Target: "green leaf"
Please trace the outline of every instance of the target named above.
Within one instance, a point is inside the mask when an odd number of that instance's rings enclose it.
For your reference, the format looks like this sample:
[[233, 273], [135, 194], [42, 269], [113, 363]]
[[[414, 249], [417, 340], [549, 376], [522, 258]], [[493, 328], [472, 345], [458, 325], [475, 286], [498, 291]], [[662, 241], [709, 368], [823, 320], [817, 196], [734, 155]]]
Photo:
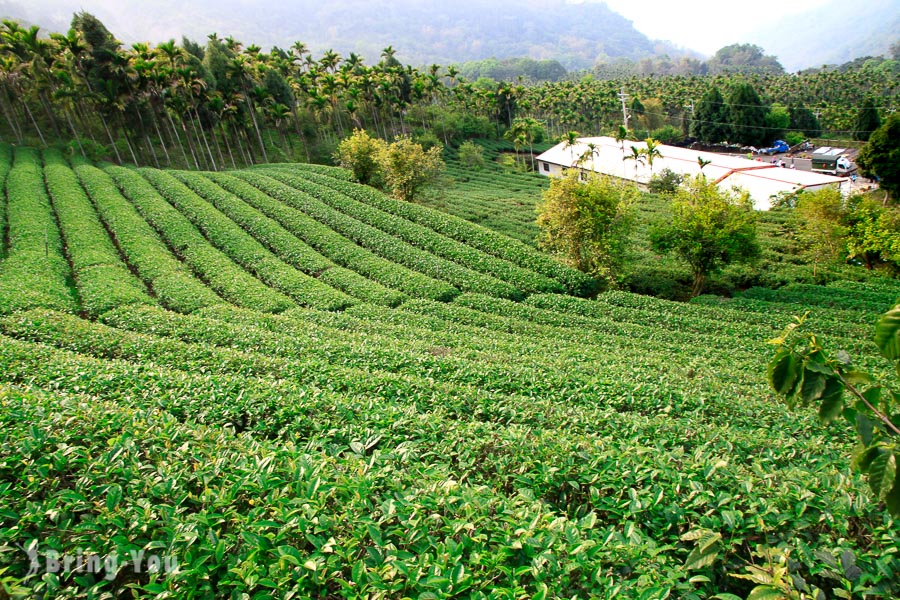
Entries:
[[867, 373], [860, 371], [850, 371], [844, 374], [844, 379], [850, 384], [855, 386], [862, 384], [868, 384], [873, 382], [872, 376]]
[[[810, 357], [805, 364], [805, 368], [809, 371], [826, 375], [834, 375], [834, 370], [829, 367], [829, 366]], [[816, 357], [824, 360], [820, 353], [816, 353]]]
[[790, 597], [781, 592], [778, 588], [772, 585], [761, 585], [754, 588], [748, 596], [746, 600], [786, 600]]
[[364, 561], [359, 560], [354, 563], [352, 569], [352, 581], [358, 585], [362, 585], [366, 583], [368, 578], [367, 579], [366, 567]]
[[538, 585], [540, 588], [537, 593], [532, 596], [532, 600], [546, 600], [548, 593], [548, 587], [542, 583]]
[[285, 545], [277, 547], [277, 551], [281, 560], [285, 561], [295, 566], [300, 566], [302, 556], [295, 548]]
[[874, 431], [876, 423], [867, 416], [860, 412], [856, 413], [856, 430], [863, 444], [868, 447], [872, 443]]
[[789, 350], [781, 349], [770, 362], [767, 369], [768, 379], [775, 392], [781, 395], [788, 395], [795, 387], [800, 371], [798, 363], [793, 353]]
[[875, 334], [875, 343], [883, 355], [890, 360], [900, 360], [900, 303], [884, 314], [876, 325]]
[[896, 458], [892, 451], [887, 449], [882, 448], [878, 450], [878, 454], [871, 462], [868, 469], [869, 484], [873, 492], [880, 501], [886, 499], [896, 482]]
[[699, 569], [710, 565], [715, 562], [715, 561], [718, 556], [718, 545], [713, 545], [704, 551], [698, 546], [693, 549], [685, 561], [684, 567], [686, 570]]
[[825, 376], [819, 373], [811, 371], [807, 369], [804, 374], [800, 392], [802, 400], [805, 404], [810, 404], [818, 400], [822, 395], [826, 386], [826, 380]]
[[841, 387], [837, 392], [823, 397], [819, 410], [819, 417], [820, 421], [823, 425], [827, 425], [841, 414], [844, 408]]
[[372, 525], [368, 525], [367, 530], [371, 539], [374, 542], [375, 546], [379, 548], [383, 546], [383, 542], [382, 538], [381, 533], [378, 528]]
[[685, 541], [691, 541], [696, 540], [709, 533], [708, 530], [700, 529], [695, 529], [685, 533], [680, 536], [680, 540]]
[[119, 503], [122, 497], [122, 488], [116, 484], [112, 484], [107, 488], [106, 505], [107, 510], [112, 511]]
[[885, 496], [885, 503], [890, 514], [896, 518], [900, 517], [900, 478], [895, 476], [895, 479], [893, 487], [889, 493]]
[[699, 539], [697, 543], [697, 547], [702, 551], [705, 551], [722, 538], [721, 534], [714, 532], [708, 532]]

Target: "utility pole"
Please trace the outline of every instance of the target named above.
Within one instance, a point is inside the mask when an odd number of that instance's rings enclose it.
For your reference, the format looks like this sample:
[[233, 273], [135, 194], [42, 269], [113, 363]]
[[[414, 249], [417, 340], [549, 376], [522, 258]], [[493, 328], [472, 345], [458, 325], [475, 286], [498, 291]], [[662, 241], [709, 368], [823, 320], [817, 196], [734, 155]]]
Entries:
[[622, 104], [623, 118], [624, 125], [626, 130], [628, 130], [628, 124], [629, 116], [626, 102], [628, 97], [628, 96], [624, 91], [624, 86], [618, 95], [619, 99], [620, 99]]

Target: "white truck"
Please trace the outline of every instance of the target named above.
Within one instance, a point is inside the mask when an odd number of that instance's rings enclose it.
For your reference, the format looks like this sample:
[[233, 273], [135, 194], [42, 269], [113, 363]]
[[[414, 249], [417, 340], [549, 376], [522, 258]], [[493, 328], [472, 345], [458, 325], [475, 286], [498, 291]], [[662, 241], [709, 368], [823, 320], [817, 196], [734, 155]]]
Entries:
[[843, 148], [822, 147], [813, 151], [811, 158], [811, 167], [812, 171], [824, 173], [839, 176], [847, 175], [856, 168], [850, 160], [843, 155], [848, 151]]

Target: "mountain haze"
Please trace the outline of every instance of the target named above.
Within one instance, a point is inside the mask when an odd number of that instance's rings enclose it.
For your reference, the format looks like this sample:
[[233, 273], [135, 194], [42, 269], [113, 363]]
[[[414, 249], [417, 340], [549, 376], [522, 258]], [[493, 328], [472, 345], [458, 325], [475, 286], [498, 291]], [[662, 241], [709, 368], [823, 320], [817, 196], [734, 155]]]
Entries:
[[555, 58], [567, 68], [589, 68], [596, 60], [621, 57], [635, 59], [654, 54], [658, 47], [624, 18], [601, 3], [574, 4], [562, 1], [498, 0], [489, 3], [472, 0], [449, 2], [434, 0], [398, 0], [388, 3], [353, 0], [326, 3], [316, 0], [261, 5], [247, 0], [203, 0], [187, 3], [176, 0], [160, 0], [152, 3], [111, 1], [49, 0], [34, 2], [8, 0], [0, 3], [0, 12], [56, 30], [66, 25], [75, 11], [86, 10], [99, 17], [123, 42], [148, 41], [155, 43], [184, 35], [201, 42], [212, 32], [266, 48], [273, 46], [287, 47], [300, 40], [316, 53], [330, 48], [345, 54], [354, 51], [373, 63], [388, 44], [394, 47], [400, 60], [414, 64], [437, 63], [443, 64], [487, 58], [528, 57], [539, 59]]
[[869, 0], [849, 3], [844, 0], [832, 0], [823, 6], [791, 18], [773, 22], [772, 26], [748, 36], [752, 42], [764, 47], [767, 54], [775, 54], [787, 71], [795, 71], [806, 68], [819, 67], [825, 64], [842, 64], [863, 56], [880, 56], [887, 52], [891, 44], [900, 40], [900, 0]]

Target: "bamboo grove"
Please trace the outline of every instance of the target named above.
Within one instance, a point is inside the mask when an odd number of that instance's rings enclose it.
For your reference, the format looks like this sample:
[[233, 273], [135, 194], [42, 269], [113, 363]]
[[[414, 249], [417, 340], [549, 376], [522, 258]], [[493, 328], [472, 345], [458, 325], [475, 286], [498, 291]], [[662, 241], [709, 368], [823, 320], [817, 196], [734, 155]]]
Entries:
[[604, 133], [617, 126], [622, 120], [621, 90], [647, 106], [643, 121], [688, 132], [693, 107], [712, 87], [726, 89], [738, 80], [755, 87], [766, 104], [774, 102], [816, 110], [825, 136], [850, 132], [860, 106], [875, 104], [884, 115], [893, 110], [898, 80], [891, 69], [862, 67], [845, 71], [827, 70], [799, 75], [741, 75], [648, 77], [602, 80], [587, 77], [552, 83], [466, 81], [455, 66], [431, 65], [421, 69], [400, 63], [393, 47], [386, 47], [376, 64], [367, 65], [361, 56], [352, 53], [344, 57], [330, 50], [316, 59], [302, 41], [264, 53], [260, 47], [210, 33], [204, 45], [188, 40], [124, 46], [92, 14], [75, 14], [70, 32], [43, 37], [37, 26], [26, 28], [7, 20], [0, 31], [0, 134], [4, 141], [20, 144], [58, 145], [59, 139], [69, 144], [70, 151], [86, 157], [155, 166], [215, 170], [283, 160], [327, 160], [338, 141], [356, 128], [364, 128], [384, 138], [430, 133], [432, 141], [451, 145], [469, 137], [499, 137], [517, 117], [539, 119], [554, 138], [571, 130]]

